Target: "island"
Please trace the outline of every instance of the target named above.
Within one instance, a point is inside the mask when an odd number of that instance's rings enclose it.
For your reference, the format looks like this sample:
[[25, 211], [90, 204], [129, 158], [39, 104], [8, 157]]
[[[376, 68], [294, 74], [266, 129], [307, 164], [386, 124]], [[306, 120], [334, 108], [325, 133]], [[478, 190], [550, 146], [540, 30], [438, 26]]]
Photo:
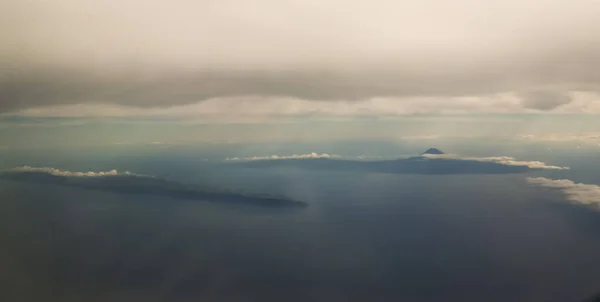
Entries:
[[167, 197], [176, 199], [212, 202], [219, 202], [254, 205], [270, 207], [308, 207], [306, 202], [290, 199], [285, 197], [242, 193], [223, 189], [206, 188], [198, 185], [186, 184], [156, 177], [135, 175], [131, 174], [99, 176], [95, 177], [56, 175], [39, 171], [5, 171], [0, 173], [0, 179], [5, 180], [40, 184], [65, 186], [84, 189], [126, 194], [138, 194]]

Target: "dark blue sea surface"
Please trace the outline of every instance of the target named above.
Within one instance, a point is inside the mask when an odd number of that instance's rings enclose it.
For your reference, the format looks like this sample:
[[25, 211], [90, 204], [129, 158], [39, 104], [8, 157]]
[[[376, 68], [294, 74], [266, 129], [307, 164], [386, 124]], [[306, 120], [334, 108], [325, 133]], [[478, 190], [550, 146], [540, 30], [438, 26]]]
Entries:
[[[252, 169], [225, 170], [211, 176], [213, 183], [250, 191], [285, 195], [309, 203], [307, 208], [268, 208], [239, 204], [216, 203], [148, 195], [130, 195], [45, 184], [35, 184], [7, 181], [0, 182], [1, 271], [4, 301], [497, 301], [572, 301], [585, 298], [599, 288], [600, 265], [596, 261], [600, 248], [600, 216], [591, 210], [565, 204], [563, 194], [526, 185], [525, 175], [447, 176], [319, 172], [285, 169], [258, 172]], [[188, 173], [179, 178], [198, 183], [205, 177]]]

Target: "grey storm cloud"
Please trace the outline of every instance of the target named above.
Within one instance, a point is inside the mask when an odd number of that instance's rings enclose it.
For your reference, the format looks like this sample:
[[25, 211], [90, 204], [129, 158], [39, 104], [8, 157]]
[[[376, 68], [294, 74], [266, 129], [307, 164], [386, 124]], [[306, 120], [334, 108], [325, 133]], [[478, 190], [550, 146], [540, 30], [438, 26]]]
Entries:
[[572, 101], [571, 97], [567, 94], [562, 92], [546, 91], [539, 91], [531, 91], [525, 92], [521, 94], [524, 107], [528, 108], [545, 110], [549, 110], [569, 103]]
[[[538, 1], [496, 1], [489, 3], [473, 0], [427, 1], [284, 1], [262, 0], [249, 3], [238, 1], [180, 1], [5, 0], [0, 5], [0, 112], [53, 104], [108, 103], [136, 106], [170, 106], [193, 103], [212, 98], [235, 96], [282, 96], [313, 100], [359, 100], [375, 97], [446, 96], [478, 95], [505, 92], [521, 93], [524, 108], [547, 110], [568, 102], [567, 91], [599, 91], [600, 75], [600, 24], [597, 20], [600, 2], [552, 0], [540, 5]], [[555, 94], [529, 91], [545, 91], [551, 86]]]

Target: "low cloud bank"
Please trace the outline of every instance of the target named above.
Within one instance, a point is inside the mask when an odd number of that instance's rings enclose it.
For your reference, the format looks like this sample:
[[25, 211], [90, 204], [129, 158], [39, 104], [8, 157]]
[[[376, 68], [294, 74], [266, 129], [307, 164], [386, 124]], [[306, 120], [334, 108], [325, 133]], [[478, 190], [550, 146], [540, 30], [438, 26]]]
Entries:
[[392, 158], [379, 155], [365, 155], [349, 156], [333, 154], [312, 152], [312, 153], [303, 154], [281, 155], [260, 156], [242, 157], [228, 157], [223, 160], [226, 161], [264, 161], [273, 160], [308, 159], [334, 159], [357, 160], [361, 160], [363, 161], [377, 159]]
[[569, 201], [576, 203], [588, 205], [600, 205], [600, 186], [591, 184], [576, 183], [567, 179], [557, 179], [557, 180], [541, 177], [530, 177], [526, 180], [531, 184], [554, 189], [561, 190], [566, 196]]
[[543, 162], [539, 161], [519, 161], [512, 157], [505, 156], [493, 157], [461, 157], [457, 155], [453, 154], [424, 154], [421, 156], [430, 159], [441, 159], [464, 160], [472, 161], [489, 162], [511, 166], [522, 166], [527, 167], [533, 169], [541, 169], [564, 170], [569, 169], [569, 167], [565, 167], [549, 165]]
[[305, 202], [293, 200], [289, 198], [266, 195], [246, 194], [235, 191], [203, 187], [196, 185], [182, 183], [157, 177], [146, 176], [128, 172], [120, 172], [113, 170], [106, 172], [74, 172], [53, 168], [39, 168], [28, 166], [24, 166], [7, 170], [0, 171], [0, 180], [5, 180], [28, 183], [38, 185], [53, 185], [124, 194], [139, 194], [189, 200], [210, 201], [255, 205], [271, 207], [308, 206]]
[[237, 157], [227, 158], [224, 160], [231, 161], [235, 161], [242, 160], [240, 161], [257, 160], [268, 160], [291, 159], [303, 159], [326, 158], [341, 158], [341, 155], [330, 154], [324, 153], [320, 154], [314, 152], [305, 154], [281, 155], [262, 156], [244, 157]]
[[142, 176], [140, 175], [134, 174], [128, 171], [123, 172], [119, 172], [115, 169], [105, 172], [94, 172], [90, 171], [86, 172], [74, 172], [47, 167], [39, 167], [23, 166], [19, 167], [8, 170], [14, 172], [40, 172], [45, 173], [56, 176], [73, 177], [101, 177], [108, 176], [127, 175], [131, 175]]

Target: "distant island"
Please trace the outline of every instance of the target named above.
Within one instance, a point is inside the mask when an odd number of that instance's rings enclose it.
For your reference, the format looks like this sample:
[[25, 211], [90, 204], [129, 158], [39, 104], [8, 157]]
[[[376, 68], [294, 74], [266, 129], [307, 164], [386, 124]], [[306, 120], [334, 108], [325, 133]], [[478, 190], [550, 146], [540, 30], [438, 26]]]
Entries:
[[432, 174], [436, 175], [453, 174], [500, 174], [523, 173], [538, 169], [529, 167], [525, 165], [513, 165], [490, 161], [486, 161], [470, 159], [464, 159], [449, 157], [431, 157], [426, 155], [444, 155], [445, 153], [436, 148], [430, 148], [418, 156], [407, 158], [387, 160], [371, 161], [363, 161], [326, 158], [255, 160], [233, 163], [231, 165], [253, 168], [289, 167], [314, 170], [345, 171], [357, 171], [383, 173], [406, 174]]
[[126, 194], [144, 194], [156, 196], [161, 196], [179, 199], [246, 204], [273, 207], [305, 207], [309, 205], [305, 202], [281, 197], [266, 195], [248, 194], [231, 191], [206, 188], [153, 177], [130, 175], [115, 175], [95, 177], [75, 177], [56, 175], [35, 171], [31, 172], [13, 171], [0, 172], [0, 179], [5, 180], [41, 184], [58, 185], [84, 189]]

